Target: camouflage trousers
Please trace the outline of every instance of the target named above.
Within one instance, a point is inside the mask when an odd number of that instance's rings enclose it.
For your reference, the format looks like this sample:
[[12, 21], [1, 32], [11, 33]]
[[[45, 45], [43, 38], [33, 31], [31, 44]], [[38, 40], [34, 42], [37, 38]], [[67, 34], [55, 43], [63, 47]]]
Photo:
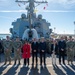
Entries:
[[70, 54], [67, 54], [67, 60], [73, 62], [74, 58], [74, 55], [72, 53], [68, 53]]
[[18, 60], [20, 61], [21, 57], [21, 53], [19, 52], [14, 52], [14, 59], [15, 61]]
[[5, 63], [6, 63], [8, 59], [9, 63], [11, 63], [11, 52], [5, 52], [7, 51], [4, 52], [5, 56]]

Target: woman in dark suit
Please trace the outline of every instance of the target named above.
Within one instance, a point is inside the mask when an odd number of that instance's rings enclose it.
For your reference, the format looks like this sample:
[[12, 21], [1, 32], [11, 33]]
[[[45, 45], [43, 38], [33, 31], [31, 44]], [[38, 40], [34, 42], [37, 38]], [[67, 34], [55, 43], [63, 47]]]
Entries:
[[58, 51], [58, 45], [56, 40], [54, 39], [51, 45], [51, 49], [52, 59], [52, 64], [54, 64], [55, 66], [56, 62], [56, 55]]

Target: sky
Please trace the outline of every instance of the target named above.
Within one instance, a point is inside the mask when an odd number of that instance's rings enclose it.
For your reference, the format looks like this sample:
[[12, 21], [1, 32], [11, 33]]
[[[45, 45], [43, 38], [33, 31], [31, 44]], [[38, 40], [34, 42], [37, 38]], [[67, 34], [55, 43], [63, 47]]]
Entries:
[[[38, 17], [38, 14], [42, 14], [44, 20], [45, 18], [47, 22], [48, 21], [51, 25], [50, 28], [52, 28], [55, 33], [62, 34], [74, 34], [75, 26], [74, 22], [75, 20], [75, 0], [45, 0], [48, 1], [48, 4], [42, 4], [34, 8], [37, 10], [36, 14]], [[10, 33], [9, 29], [12, 28], [13, 28], [12, 23], [13, 22], [16, 20], [18, 19], [16, 18], [20, 18], [22, 13], [25, 13], [26, 15], [26, 9], [25, 9], [27, 5], [26, 3], [22, 4], [24, 3], [19, 3], [19, 4], [14, 1], [16, 0], [0, 0], [0, 34], [2, 33], [6, 34], [4, 33]], [[39, 1], [46, 1], [44, 0], [36, 0]], [[26, 1], [28, 0], [24, 0]], [[45, 10], [44, 8], [45, 6]], [[55, 27], [55, 31], [54, 29]]]

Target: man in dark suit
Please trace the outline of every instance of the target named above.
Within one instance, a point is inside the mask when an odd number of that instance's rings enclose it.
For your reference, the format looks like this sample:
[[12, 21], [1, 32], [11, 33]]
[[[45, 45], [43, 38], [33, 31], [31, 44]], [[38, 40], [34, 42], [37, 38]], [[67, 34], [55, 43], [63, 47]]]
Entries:
[[66, 43], [63, 37], [62, 36], [59, 42], [58, 41], [59, 53], [59, 64], [61, 64], [61, 56], [63, 60], [63, 64], [65, 64], [65, 55], [66, 47]]
[[2, 44], [0, 39], [0, 61], [1, 63], [1, 58], [2, 48]]
[[2, 43], [0, 39], [0, 54], [2, 50]]
[[44, 65], [46, 65], [45, 54], [46, 56], [46, 43], [44, 37], [43, 38], [42, 36], [41, 41], [39, 45], [40, 51], [40, 64], [42, 67], [42, 63], [44, 59]]
[[38, 51], [38, 43], [36, 38], [34, 38], [32, 44], [31, 43], [32, 53], [32, 65], [34, 65], [34, 56], [36, 59], [36, 66], [38, 61], [37, 59]]

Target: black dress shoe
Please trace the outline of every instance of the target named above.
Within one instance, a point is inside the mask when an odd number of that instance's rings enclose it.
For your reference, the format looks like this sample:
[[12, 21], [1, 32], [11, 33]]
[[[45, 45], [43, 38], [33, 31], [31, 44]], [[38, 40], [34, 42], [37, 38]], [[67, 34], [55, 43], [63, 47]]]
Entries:
[[3, 64], [6, 65], [6, 62]]
[[46, 63], [43, 64], [46, 65]]
[[63, 63], [64, 65], [66, 64], [64, 63]]
[[21, 65], [20, 61], [19, 64], [20, 65]]
[[58, 63], [61, 65], [61, 62]]

